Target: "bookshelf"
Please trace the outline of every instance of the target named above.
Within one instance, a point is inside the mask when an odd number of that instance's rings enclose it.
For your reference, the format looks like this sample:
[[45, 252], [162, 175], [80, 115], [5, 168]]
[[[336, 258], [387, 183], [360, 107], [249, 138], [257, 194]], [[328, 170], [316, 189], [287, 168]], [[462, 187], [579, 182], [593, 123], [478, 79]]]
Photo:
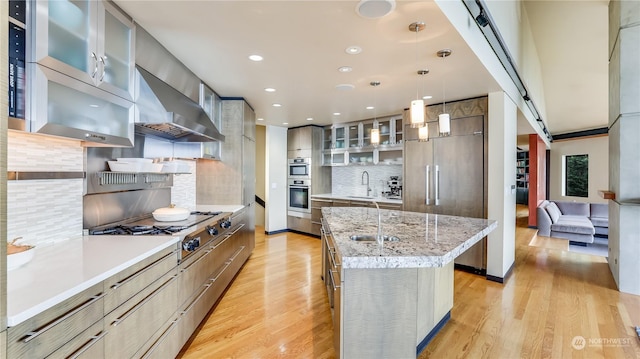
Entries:
[[529, 180], [529, 151], [517, 151], [516, 174], [516, 203], [521, 204], [528, 204]]

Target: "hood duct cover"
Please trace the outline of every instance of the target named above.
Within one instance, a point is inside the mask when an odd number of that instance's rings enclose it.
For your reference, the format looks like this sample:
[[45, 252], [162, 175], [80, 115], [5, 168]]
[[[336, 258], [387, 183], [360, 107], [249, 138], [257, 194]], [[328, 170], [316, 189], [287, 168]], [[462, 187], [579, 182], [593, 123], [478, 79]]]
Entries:
[[137, 66], [136, 71], [136, 106], [135, 127], [137, 133], [154, 136], [177, 142], [201, 142], [224, 141], [224, 137], [215, 126], [209, 117], [199, 105], [183, 94], [147, 71]]

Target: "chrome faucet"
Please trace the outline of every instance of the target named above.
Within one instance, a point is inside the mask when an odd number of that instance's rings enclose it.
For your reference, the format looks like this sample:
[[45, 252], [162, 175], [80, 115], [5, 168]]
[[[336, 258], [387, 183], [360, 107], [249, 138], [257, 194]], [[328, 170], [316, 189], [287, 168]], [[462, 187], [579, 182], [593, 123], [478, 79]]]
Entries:
[[[367, 189], [367, 196], [370, 196], [371, 189], [369, 183], [369, 174], [366, 170], [364, 171], [363, 172], [361, 178], [361, 183], [362, 185], [366, 185]], [[367, 175], [366, 178], [366, 184], [364, 178], [365, 173]]]

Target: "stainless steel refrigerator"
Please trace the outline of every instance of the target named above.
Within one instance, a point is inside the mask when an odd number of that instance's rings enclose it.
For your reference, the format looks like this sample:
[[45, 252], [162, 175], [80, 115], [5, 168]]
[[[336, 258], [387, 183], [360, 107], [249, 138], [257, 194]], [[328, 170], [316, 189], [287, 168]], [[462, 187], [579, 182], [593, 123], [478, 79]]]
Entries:
[[[487, 169], [485, 155], [486, 149], [485, 116], [471, 116], [451, 119], [451, 136], [438, 137], [437, 122], [429, 122], [430, 139], [425, 142], [417, 141], [417, 130], [405, 125], [406, 139], [404, 149], [403, 205], [405, 211], [410, 211], [481, 218], [486, 218], [486, 173]], [[486, 273], [486, 243], [484, 239], [456, 259], [455, 263], [482, 274]]]

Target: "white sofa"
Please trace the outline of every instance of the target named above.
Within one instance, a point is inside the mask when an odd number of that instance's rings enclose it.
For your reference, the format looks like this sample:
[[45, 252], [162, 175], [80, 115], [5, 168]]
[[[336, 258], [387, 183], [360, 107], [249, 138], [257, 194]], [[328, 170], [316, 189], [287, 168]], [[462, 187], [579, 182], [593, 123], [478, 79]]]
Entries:
[[575, 202], [563, 201], [548, 201], [544, 200], [537, 208], [537, 220], [538, 234], [544, 236], [548, 236], [567, 239], [573, 242], [588, 244], [594, 242], [594, 235], [604, 236], [608, 235], [608, 204]]

